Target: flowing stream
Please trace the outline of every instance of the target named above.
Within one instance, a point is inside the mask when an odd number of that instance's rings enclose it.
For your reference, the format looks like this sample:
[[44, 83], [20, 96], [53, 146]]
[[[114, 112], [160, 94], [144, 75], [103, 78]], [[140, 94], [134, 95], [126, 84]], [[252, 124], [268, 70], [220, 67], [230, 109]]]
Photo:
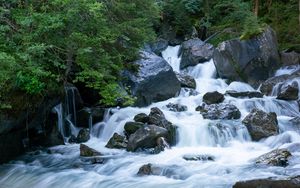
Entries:
[[[181, 71], [194, 77], [197, 84], [196, 95], [188, 95], [189, 91], [182, 89], [180, 95], [163, 102], [154, 103], [148, 107], [142, 108], [129, 107], [122, 109], [110, 109], [106, 114], [103, 122], [94, 123], [92, 131], [92, 138], [85, 144], [103, 153], [105, 160], [105, 164], [91, 164], [82, 160], [79, 155], [79, 144], [68, 144], [51, 148], [49, 152], [44, 151], [29, 153], [7, 164], [0, 166], [0, 187], [22, 188], [26, 187], [41, 188], [84, 187], [115, 188], [134, 188], [141, 187], [145, 188], [164, 187], [192, 188], [197, 187], [206, 188], [228, 188], [238, 181], [252, 179], [273, 177], [282, 178], [300, 174], [300, 150], [292, 152], [294, 156], [290, 158], [288, 167], [269, 167], [256, 165], [254, 160], [259, 156], [277, 148], [284, 148], [300, 143], [299, 127], [291, 126], [289, 120], [293, 117], [300, 116], [298, 104], [294, 101], [290, 102], [279, 100], [272, 96], [268, 97], [247, 99], [238, 99], [226, 95], [224, 102], [236, 105], [241, 112], [242, 116], [240, 120], [211, 120], [203, 119], [202, 115], [195, 111], [196, 107], [201, 104], [203, 95], [209, 91], [218, 91], [222, 93], [228, 90], [245, 91], [252, 91], [256, 90], [246, 83], [232, 82], [229, 86], [223, 79], [216, 79], [216, 72], [213, 60]], [[155, 155], [143, 153], [133, 153], [122, 150], [105, 148], [106, 143], [115, 132], [123, 134], [125, 122], [133, 120], [134, 116], [139, 113], [149, 114], [151, 107], [159, 107], [169, 121], [178, 126], [178, 138], [176, 146]], [[280, 134], [258, 142], [252, 142], [246, 127], [240, 121], [255, 107], [268, 112], [276, 112], [279, 122]], [[175, 71], [179, 71], [180, 58], [178, 54], [179, 46], [167, 48], [162, 54]], [[151, 163], [164, 169], [160, 176], [146, 176], [140, 177], [136, 175], [141, 165]], [[187, 155], [208, 155], [214, 157], [215, 161], [187, 161], [182, 158]], [[174, 112], [167, 110], [166, 105], [171, 102], [188, 106], [188, 110], [184, 112]], [[59, 115], [62, 106], [58, 106], [55, 109]], [[291, 71], [282, 69], [277, 74]], [[63, 131], [61, 123], [59, 129]]]

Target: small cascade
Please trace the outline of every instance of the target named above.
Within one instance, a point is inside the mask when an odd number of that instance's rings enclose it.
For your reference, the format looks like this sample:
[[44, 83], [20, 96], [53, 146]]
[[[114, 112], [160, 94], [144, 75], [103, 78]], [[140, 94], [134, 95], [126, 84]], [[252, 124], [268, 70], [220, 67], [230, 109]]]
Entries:
[[162, 56], [169, 64], [173, 69], [173, 71], [178, 72], [180, 72], [180, 65], [181, 57], [179, 55], [180, 45], [176, 45], [178, 46], [168, 46], [168, 48], [162, 52]]
[[59, 104], [53, 108], [53, 113], [54, 111], [57, 115], [57, 122], [58, 130], [61, 134], [63, 137], [64, 139], [66, 136], [64, 124], [63, 111], [63, 106], [61, 102], [60, 104]]
[[65, 86], [65, 97], [66, 117], [67, 115], [70, 121], [71, 121], [74, 126], [78, 125], [77, 124], [76, 119], [77, 121], [76, 114], [76, 100], [75, 93], [77, 89], [76, 87], [72, 86]]
[[275, 76], [279, 76], [287, 74], [288, 75], [292, 74], [297, 71], [300, 70], [300, 65], [291, 65], [293, 66], [289, 66], [283, 67], [276, 71]]

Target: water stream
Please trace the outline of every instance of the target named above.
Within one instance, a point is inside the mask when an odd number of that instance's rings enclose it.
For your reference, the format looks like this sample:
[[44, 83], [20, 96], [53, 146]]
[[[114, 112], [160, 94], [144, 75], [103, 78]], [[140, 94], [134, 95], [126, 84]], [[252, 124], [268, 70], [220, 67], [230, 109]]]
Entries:
[[[21, 188], [25, 187], [42, 188], [68, 187], [131, 188], [144, 187], [142, 188], [165, 187], [192, 188], [197, 187], [206, 188], [230, 188], [236, 181], [260, 178], [275, 177], [281, 178], [300, 174], [300, 152], [294, 151], [288, 167], [273, 167], [259, 166], [254, 163], [255, 158], [276, 148], [284, 148], [300, 142], [299, 127], [291, 126], [289, 120], [296, 116], [300, 116], [298, 104], [294, 101], [289, 102], [278, 100], [273, 96], [269, 97], [246, 99], [239, 99], [227, 96], [224, 102], [234, 104], [240, 109], [242, 116], [240, 120], [215, 121], [204, 119], [195, 109], [202, 101], [203, 95], [209, 91], [218, 91], [223, 93], [228, 90], [245, 91], [255, 91], [250, 85], [240, 82], [233, 82], [228, 85], [225, 80], [216, 79], [216, 71], [212, 60], [181, 71], [192, 76], [196, 79], [198, 95], [188, 96], [183, 90], [179, 96], [164, 101], [156, 103], [144, 108], [137, 108], [131, 107], [120, 109], [110, 109], [106, 113], [104, 120], [93, 125], [92, 138], [85, 144], [101, 152], [106, 160], [104, 164], [92, 164], [82, 161], [79, 155], [79, 144], [69, 144], [50, 148], [51, 152], [29, 153], [10, 163], [0, 166], [0, 187], [6, 187]], [[178, 142], [175, 146], [156, 155], [152, 155], [144, 153], [133, 153], [122, 150], [104, 148], [105, 144], [115, 132], [123, 134], [125, 122], [133, 120], [134, 116], [139, 113], [149, 113], [151, 107], [159, 107], [164, 113], [167, 119], [178, 127]], [[280, 134], [258, 142], [252, 142], [247, 129], [240, 121], [255, 107], [268, 112], [276, 112], [279, 122]], [[179, 46], [167, 48], [162, 54], [175, 71], [179, 71], [180, 58], [178, 54]], [[164, 169], [161, 176], [146, 176], [140, 177], [136, 175], [141, 165], [151, 163]], [[185, 161], [182, 156], [194, 154], [214, 156], [215, 161]], [[184, 112], [174, 112], [167, 110], [166, 105], [171, 102], [188, 106], [188, 110]], [[55, 110], [60, 111], [58, 106]]]

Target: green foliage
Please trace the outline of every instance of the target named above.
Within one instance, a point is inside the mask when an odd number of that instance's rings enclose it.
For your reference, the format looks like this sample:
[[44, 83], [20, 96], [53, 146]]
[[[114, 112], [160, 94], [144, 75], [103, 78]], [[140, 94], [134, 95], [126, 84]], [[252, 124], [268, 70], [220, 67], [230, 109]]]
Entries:
[[241, 36], [240, 37], [241, 40], [244, 40], [249, 39], [262, 33], [263, 32], [263, 28], [262, 27], [259, 23], [257, 17], [253, 15], [249, 16], [248, 16], [245, 21], [244, 26], [243, 32]]
[[[21, 91], [31, 96], [54, 92], [62, 85], [67, 82], [73, 83], [79, 81], [91, 88], [100, 92], [102, 104], [112, 105], [118, 97], [117, 93], [112, 94], [119, 80], [119, 73], [125, 62], [135, 60], [139, 48], [146, 42], [155, 38], [155, 34], [152, 28], [159, 16], [159, 10], [154, 0], [141, 0], [137, 1], [127, 0], [116, 0], [112, 1], [98, 0], [52, 0], [48, 1], [32, 0], [25, 1], [16, 0], [1, 2], [0, 11], [0, 97], [1, 103], [5, 104], [7, 93]], [[6, 101], [8, 103], [13, 101]]]

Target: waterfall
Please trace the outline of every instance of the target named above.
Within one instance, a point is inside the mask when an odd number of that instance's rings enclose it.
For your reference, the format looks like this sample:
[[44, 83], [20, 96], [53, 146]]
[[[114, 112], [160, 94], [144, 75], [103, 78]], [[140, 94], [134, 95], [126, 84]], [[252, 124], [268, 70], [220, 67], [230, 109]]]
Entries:
[[[79, 144], [69, 144], [52, 148], [50, 153], [45, 152], [35, 155], [27, 155], [17, 161], [1, 167], [5, 170], [0, 179], [0, 187], [7, 184], [7, 187], [43, 187], [47, 188], [58, 187], [94, 187], [113, 188], [117, 187], [128, 188], [134, 188], [142, 185], [146, 188], [159, 187], [173, 187], [177, 188], [186, 187], [229, 188], [237, 181], [272, 177], [283, 178], [299, 175], [300, 155], [299, 151], [300, 139], [300, 126], [292, 121], [294, 117], [299, 117], [300, 113], [297, 101], [289, 101], [279, 100], [272, 96], [263, 96], [263, 98], [236, 98], [225, 95], [224, 103], [235, 105], [241, 111], [241, 118], [236, 120], [213, 120], [205, 119], [195, 108], [203, 103], [203, 96], [206, 92], [217, 91], [224, 93], [229, 90], [234, 90], [238, 92], [255, 91], [249, 84], [241, 82], [233, 82], [228, 85], [224, 79], [216, 78], [216, 69], [212, 60], [181, 70], [180, 65], [181, 58], [178, 54], [180, 46], [166, 48], [162, 55], [175, 71], [192, 76], [196, 82], [196, 92], [192, 95], [188, 92], [184, 92], [180, 95], [165, 101], [157, 102], [143, 108], [133, 107], [106, 109], [103, 122], [94, 122], [90, 115], [89, 122], [92, 138], [85, 144], [101, 152], [101, 159], [105, 159], [103, 164], [94, 164], [96, 158], [89, 158], [79, 157]], [[129, 152], [119, 149], [111, 149], [104, 147], [115, 132], [124, 136], [124, 126], [126, 122], [133, 121], [134, 116], [140, 113], [149, 114], [152, 107], [158, 107], [164, 114], [166, 119], [177, 127], [177, 144], [169, 148], [167, 142], [162, 138], [161, 143], [166, 146], [164, 151], [152, 156], [145, 152]], [[246, 127], [242, 122], [243, 118], [254, 108], [258, 108], [267, 112], [276, 112], [280, 133], [275, 136], [271, 136], [258, 142], [253, 142]], [[68, 129], [75, 135], [79, 132], [76, 123], [75, 88], [66, 87], [66, 103], [58, 105], [52, 110], [57, 113], [59, 130], [66, 138]], [[293, 147], [290, 164], [284, 168], [275, 166], [259, 165], [254, 163], [258, 157], [275, 149]], [[155, 175], [138, 177], [137, 173], [142, 165], [153, 163]], [[187, 111], [179, 112], [171, 111], [165, 106], [170, 103], [178, 104], [187, 106]], [[277, 75], [291, 73], [291, 69], [284, 69], [277, 71]], [[191, 156], [192, 160], [186, 160], [187, 156]], [[299, 84], [299, 78], [293, 79]]]

